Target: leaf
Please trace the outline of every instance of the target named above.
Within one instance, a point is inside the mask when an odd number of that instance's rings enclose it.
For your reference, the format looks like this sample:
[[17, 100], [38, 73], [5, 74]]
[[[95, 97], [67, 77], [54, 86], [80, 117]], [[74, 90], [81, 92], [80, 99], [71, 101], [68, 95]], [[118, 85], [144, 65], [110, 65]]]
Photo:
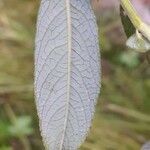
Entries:
[[35, 59], [35, 91], [37, 108], [40, 122], [40, 128], [44, 143], [48, 150], [76, 150], [86, 138], [89, 129], [91, 125], [91, 121], [93, 117], [96, 101], [99, 91], [99, 83], [100, 73], [99, 56], [98, 35], [96, 21], [90, 4], [90, 0], [43, 0], [41, 3], [37, 24], [36, 44]]
[[136, 51], [144, 53], [142, 52], [146, 52], [150, 50], [150, 44], [148, 40], [146, 38], [142, 37], [139, 38], [136, 34], [134, 34], [127, 40], [126, 45], [131, 48], [136, 50]]
[[138, 53], [134, 51], [126, 51], [122, 53], [121, 54], [119, 58], [119, 61], [123, 64], [127, 66], [128, 68], [132, 68], [136, 67], [139, 63], [139, 53]]
[[[0, 134], [1, 132], [0, 137], [0, 142], [3, 143], [4, 143], [5, 140], [10, 138], [10, 134], [8, 130], [9, 124], [6, 122], [2, 120], [0, 122]], [[0, 148], [0, 150], [1, 150], [1, 149]]]
[[31, 118], [28, 116], [21, 116], [23, 117], [18, 117], [14, 125], [12, 125], [9, 127], [9, 131], [12, 135], [13, 136], [18, 137], [26, 135], [28, 135], [32, 134], [33, 130], [31, 127]]
[[128, 39], [132, 34], [134, 34], [136, 29], [135, 28], [127, 15], [126, 15], [124, 10], [120, 4], [120, 13], [122, 25], [123, 25], [124, 31]]

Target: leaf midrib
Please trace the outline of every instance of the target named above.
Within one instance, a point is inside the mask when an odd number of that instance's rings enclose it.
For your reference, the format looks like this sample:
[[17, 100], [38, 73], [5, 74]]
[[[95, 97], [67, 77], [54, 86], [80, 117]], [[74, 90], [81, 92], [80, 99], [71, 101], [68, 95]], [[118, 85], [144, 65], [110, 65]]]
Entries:
[[68, 57], [67, 61], [68, 59], [67, 68], [68, 68], [67, 71], [67, 96], [66, 107], [65, 118], [63, 132], [61, 141], [59, 150], [62, 150], [62, 148], [64, 141], [65, 135], [67, 124], [68, 119], [69, 107], [70, 95], [70, 91], [71, 75], [71, 63], [72, 59], [71, 61], [72, 49], [72, 33], [71, 18], [71, 7], [70, 0], [65, 0], [66, 7], [67, 23], [67, 44], [68, 44], [67, 46], [68, 50], [67, 48], [68, 52]]

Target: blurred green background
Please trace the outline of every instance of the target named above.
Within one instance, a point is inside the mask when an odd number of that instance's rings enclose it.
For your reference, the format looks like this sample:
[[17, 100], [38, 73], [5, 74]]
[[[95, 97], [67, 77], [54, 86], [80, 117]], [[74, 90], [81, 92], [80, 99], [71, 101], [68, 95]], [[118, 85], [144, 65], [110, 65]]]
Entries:
[[[101, 92], [96, 109], [95, 118], [94, 118], [92, 127], [86, 142], [82, 145], [81, 150], [139, 150], [142, 145], [150, 139], [150, 67], [145, 54], [140, 54], [126, 48], [125, 44], [126, 38], [124, 34], [117, 9], [114, 6], [100, 5], [100, 12], [97, 4], [94, 4], [98, 20], [98, 25], [100, 29], [100, 40], [102, 64], [102, 85]], [[36, 19], [39, 4], [39, 0], [0, 0], [0, 150], [44, 150], [38, 126], [38, 120], [35, 107], [33, 91], [34, 51], [34, 42]]]

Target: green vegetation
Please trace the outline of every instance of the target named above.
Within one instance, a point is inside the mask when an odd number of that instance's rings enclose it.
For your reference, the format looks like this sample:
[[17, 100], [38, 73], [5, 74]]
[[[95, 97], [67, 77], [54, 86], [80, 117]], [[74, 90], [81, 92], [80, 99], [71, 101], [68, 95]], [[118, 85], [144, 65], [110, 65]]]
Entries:
[[[102, 66], [102, 85], [101, 92], [96, 109], [96, 112], [92, 127], [88, 137], [80, 150], [136, 150], [140, 149], [141, 145], [150, 139], [150, 68], [147, 60], [145, 54], [140, 54], [128, 49], [124, 46], [125, 40], [125, 36], [123, 32], [120, 32], [121, 26], [121, 22], [116, 15], [112, 16], [111, 13], [105, 12], [100, 16], [101, 20], [97, 23], [101, 26], [100, 35]], [[1, 0], [0, 3], [0, 78], [0, 150], [43, 150], [42, 140], [39, 133], [37, 113], [36, 112], [33, 93], [33, 82], [34, 60], [34, 42], [36, 19], [39, 1], [35, 0]], [[106, 14], [107, 17], [103, 17]]]

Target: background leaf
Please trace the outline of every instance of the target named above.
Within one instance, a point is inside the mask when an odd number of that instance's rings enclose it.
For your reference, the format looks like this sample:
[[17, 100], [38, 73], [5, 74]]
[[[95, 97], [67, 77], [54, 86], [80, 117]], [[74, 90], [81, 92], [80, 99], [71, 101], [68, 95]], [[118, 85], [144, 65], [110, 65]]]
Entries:
[[31, 118], [28, 116], [21, 116], [23, 117], [18, 117], [15, 122], [15, 124], [10, 126], [9, 128], [9, 132], [10, 132], [12, 136], [19, 137], [30, 135], [33, 133], [33, 130], [31, 126]]

